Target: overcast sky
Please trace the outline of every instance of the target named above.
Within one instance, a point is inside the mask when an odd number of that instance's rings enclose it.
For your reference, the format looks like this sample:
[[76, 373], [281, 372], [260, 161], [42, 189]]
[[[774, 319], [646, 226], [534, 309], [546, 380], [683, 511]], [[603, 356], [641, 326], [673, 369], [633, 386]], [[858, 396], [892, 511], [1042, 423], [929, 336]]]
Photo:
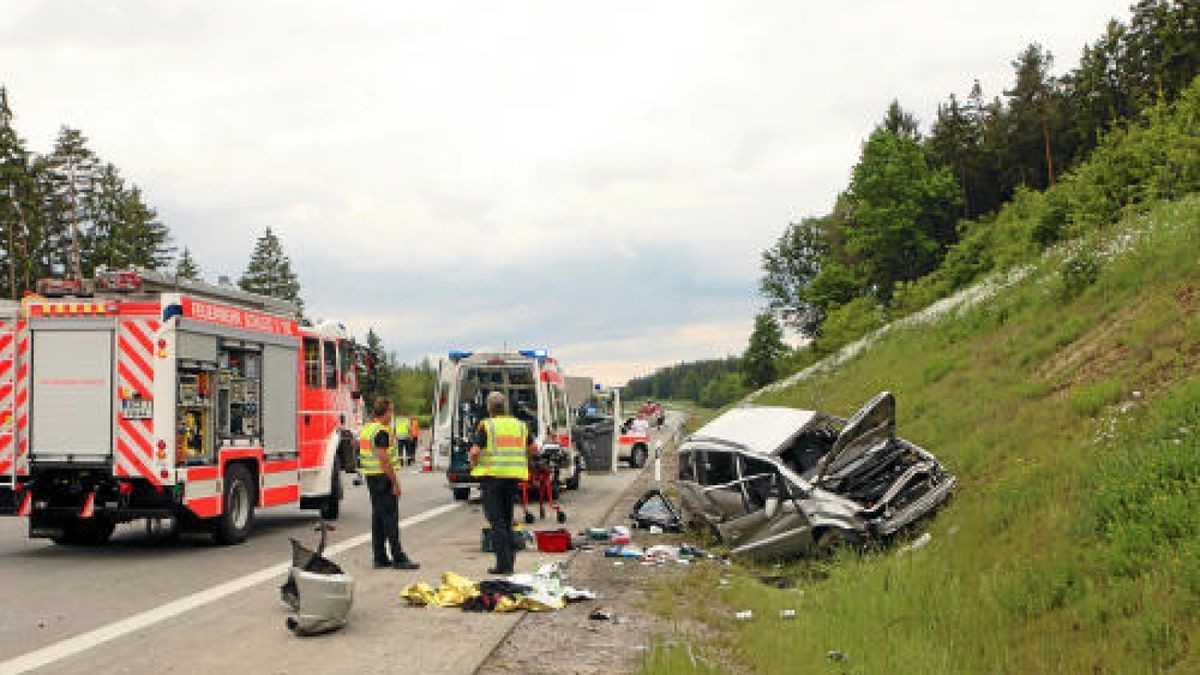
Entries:
[[1076, 65], [1083, 45], [1098, 38], [1109, 18], [1126, 19], [1129, 0], [880, 0], [744, 2], [365, 2], [121, 0], [5, 0], [0, 7], [0, 82], [8, 87], [17, 128], [34, 152], [49, 152], [60, 124], [82, 129], [95, 151], [142, 187], [180, 247], [190, 246], [207, 278], [240, 275], [256, 238], [269, 226], [281, 237], [297, 271], [310, 315], [344, 320], [360, 337], [373, 325], [402, 360], [478, 346], [549, 346], [572, 370], [614, 384], [670, 363], [740, 353], [761, 300], [757, 293], [760, 256], [790, 221], [828, 212], [866, 137], [894, 97], [927, 126], [939, 103], [980, 79], [989, 98], [1011, 84], [1011, 61], [1028, 42], [1040, 42], [1054, 54], [1058, 74]]

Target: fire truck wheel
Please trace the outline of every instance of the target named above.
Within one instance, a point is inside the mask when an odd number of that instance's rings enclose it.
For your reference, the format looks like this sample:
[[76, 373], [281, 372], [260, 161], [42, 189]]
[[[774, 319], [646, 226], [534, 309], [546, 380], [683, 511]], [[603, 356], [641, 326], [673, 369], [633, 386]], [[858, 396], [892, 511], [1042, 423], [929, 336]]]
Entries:
[[470, 492], [470, 488], [469, 487], [465, 488], [452, 488], [453, 498], [457, 501], [465, 501], [469, 498]]
[[217, 542], [223, 544], [236, 544], [244, 541], [253, 523], [254, 507], [256, 501], [254, 483], [249, 470], [241, 464], [233, 464], [228, 467], [225, 474], [223, 513], [216, 518], [214, 537]]
[[103, 518], [96, 518], [87, 520], [75, 520], [64, 524], [64, 535], [54, 538], [54, 543], [62, 545], [101, 545], [105, 543], [111, 538], [116, 526], [116, 522]]
[[343, 494], [343, 489], [341, 481], [342, 462], [340, 458], [335, 458], [332, 473], [330, 493], [320, 510], [320, 515], [323, 520], [337, 520], [340, 513], [340, 504]]

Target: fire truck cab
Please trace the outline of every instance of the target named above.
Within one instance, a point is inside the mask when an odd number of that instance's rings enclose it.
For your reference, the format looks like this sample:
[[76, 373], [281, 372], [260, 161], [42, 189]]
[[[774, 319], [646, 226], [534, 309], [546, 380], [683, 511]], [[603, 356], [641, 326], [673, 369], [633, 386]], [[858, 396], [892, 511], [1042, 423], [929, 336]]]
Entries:
[[29, 297], [0, 318], [0, 505], [28, 518], [30, 537], [48, 537], [60, 543], [91, 544], [106, 542], [117, 524], [139, 518], [172, 519], [181, 530], [210, 529], [218, 543], [239, 543], [250, 533], [256, 508], [287, 504], [319, 510], [324, 518], [337, 518], [342, 491], [340, 472], [356, 470], [356, 438], [363, 419], [351, 341], [342, 325], [300, 326], [295, 305], [233, 288], [180, 280], [140, 268], [96, 277], [93, 296]]
[[579, 489], [585, 461], [572, 445], [570, 405], [567, 399], [565, 380], [559, 363], [542, 348], [511, 352], [484, 352], [452, 351], [439, 364], [438, 382], [434, 399], [431, 450], [436, 466], [445, 466], [448, 484], [455, 499], [465, 501], [478, 481], [470, 476], [469, 447], [479, 421], [486, 418], [485, 401], [491, 391], [503, 392], [508, 400], [509, 414], [525, 422], [540, 449], [555, 448], [556, 476], [562, 481], [552, 488]]

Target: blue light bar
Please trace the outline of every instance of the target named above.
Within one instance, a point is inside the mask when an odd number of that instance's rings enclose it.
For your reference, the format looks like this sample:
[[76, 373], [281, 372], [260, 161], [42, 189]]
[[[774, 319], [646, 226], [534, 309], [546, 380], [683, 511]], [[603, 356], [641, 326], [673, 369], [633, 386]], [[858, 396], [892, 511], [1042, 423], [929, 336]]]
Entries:
[[448, 355], [451, 360], [455, 361], [463, 359], [470, 357], [473, 353], [472, 351], [458, 350], [451, 350]]
[[529, 349], [519, 350], [519, 353], [524, 356], [532, 358], [545, 359], [548, 355], [548, 349], [544, 348], [540, 348], [536, 349]]

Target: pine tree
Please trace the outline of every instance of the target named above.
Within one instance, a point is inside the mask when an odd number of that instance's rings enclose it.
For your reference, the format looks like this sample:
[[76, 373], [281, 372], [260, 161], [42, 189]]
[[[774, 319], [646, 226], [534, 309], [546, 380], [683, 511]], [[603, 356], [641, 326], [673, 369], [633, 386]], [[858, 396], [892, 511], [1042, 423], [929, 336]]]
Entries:
[[243, 290], [281, 299], [295, 303], [299, 309], [299, 315], [303, 314], [303, 305], [300, 295], [300, 287], [296, 276], [292, 270], [290, 260], [283, 250], [281, 243], [268, 226], [263, 236], [259, 238], [249, 263], [238, 283]]
[[915, 116], [903, 109], [897, 100], [893, 99], [887, 110], [880, 126], [895, 135], [907, 138], [916, 141], [920, 140], [919, 123]]
[[201, 272], [199, 267], [190, 252], [189, 248], [185, 246], [180, 255], [177, 262], [174, 274], [179, 280], [196, 281], [201, 281]]
[[158, 221], [156, 211], [144, 203], [139, 187], [128, 185], [113, 164], [105, 164], [100, 172], [86, 206], [90, 228], [82, 234], [83, 266], [84, 276], [90, 276], [98, 267], [119, 268], [134, 266], [158, 270], [170, 261], [170, 250], [167, 245], [168, 236], [166, 228]]
[[364, 376], [360, 378], [360, 389], [365, 403], [368, 409], [378, 397], [390, 396], [394, 372], [389, 354], [385, 350], [382, 340], [373, 328], [369, 328], [367, 333], [363, 366], [365, 370]]
[[1008, 112], [1012, 132], [1009, 138], [1014, 184], [1023, 184], [1036, 189], [1044, 189], [1055, 182], [1054, 156], [1061, 122], [1061, 109], [1058, 81], [1049, 73], [1053, 63], [1053, 55], [1037, 44], [1030, 44], [1013, 63], [1016, 81], [1013, 88], [1005, 92], [1009, 99]]
[[156, 210], [145, 203], [139, 186], [131, 185], [121, 193], [120, 206], [120, 221], [131, 245], [125, 250], [126, 264], [157, 270], [166, 266], [172, 258], [173, 250], [169, 245], [169, 231], [158, 219]]
[[749, 339], [749, 343], [741, 361], [742, 370], [747, 384], [756, 387], [762, 387], [776, 379], [778, 372], [778, 361], [788, 353], [788, 346], [783, 342], [781, 327], [773, 315], [769, 312], [760, 314], [756, 317], [754, 327]]
[[7, 90], [0, 85], [0, 247], [3, 251], [3, 257], [0, 261], [0, 285], [5, 296], [17, 300], [23, 291], [31, 288], [38, 274], [30, 251], [36, 247], [40, 212], [37, 208], [36, 183], [30, 163], [30, 154], [12, 125], [13, 115], [8, 102]]
[[82, 275], [82, 233], [91, 229], [86, 204], [95, 192], [100, 173], [97, 157], [87, 146], [87, 139], [80, 131], [62, 126], [51, 155], [39, 158], [38, 171], [42, 201], [41, 207], [45, 221], [39, 256], [45, 273], [75, 277]]

